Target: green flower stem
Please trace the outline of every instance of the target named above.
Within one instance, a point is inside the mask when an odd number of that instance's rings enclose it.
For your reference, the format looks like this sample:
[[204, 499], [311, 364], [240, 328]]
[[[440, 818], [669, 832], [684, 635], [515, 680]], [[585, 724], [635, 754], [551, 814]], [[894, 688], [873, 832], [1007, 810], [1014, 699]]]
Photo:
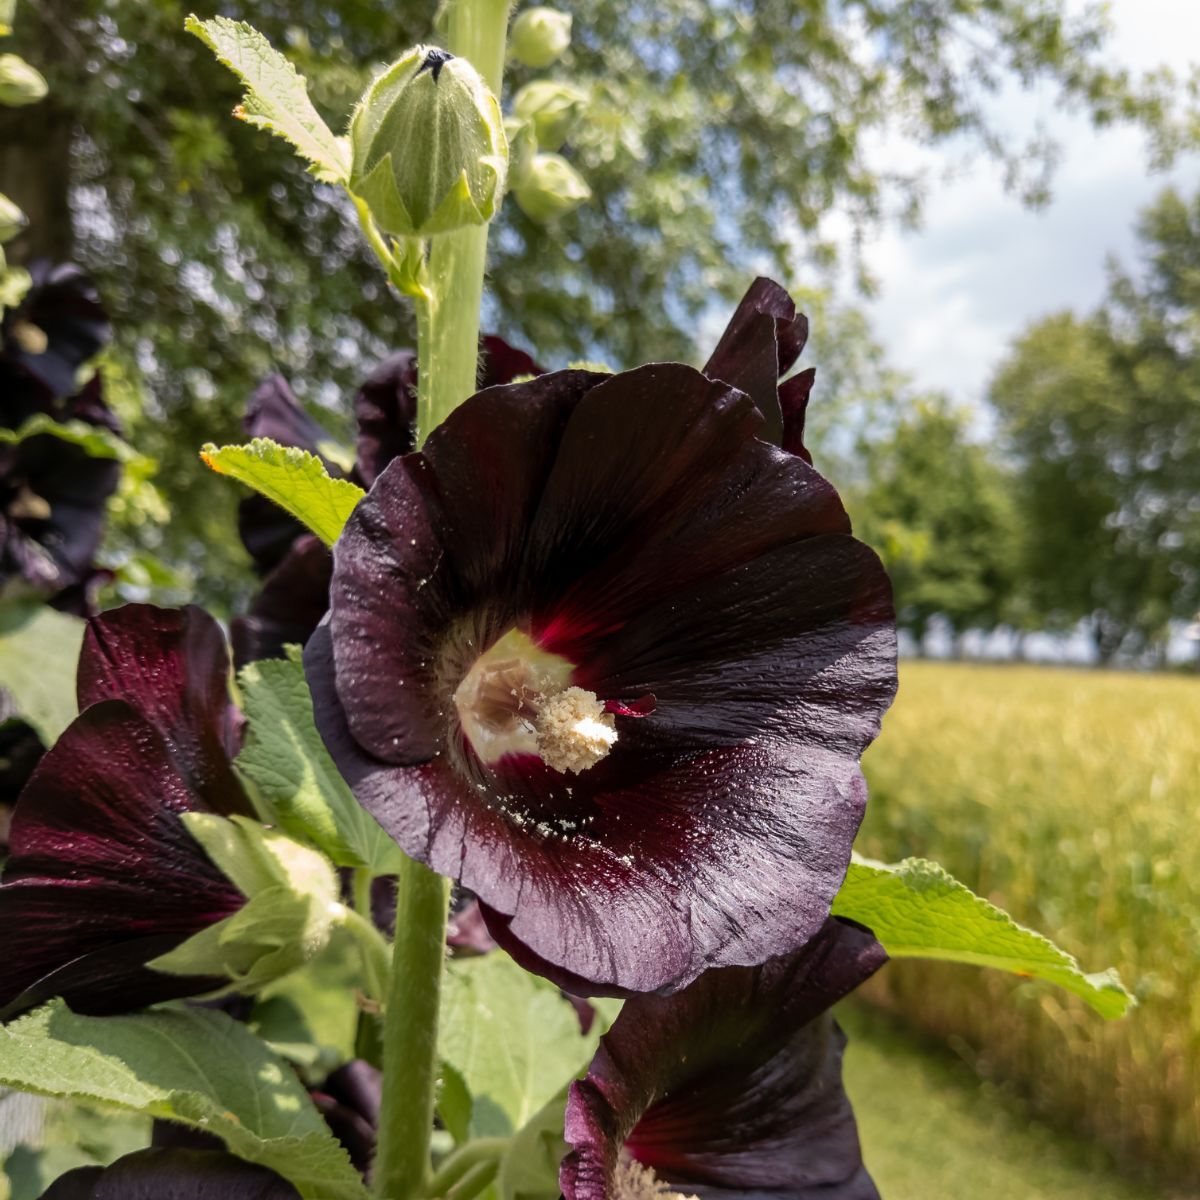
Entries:
[[354, 908], [342, 907], [339, 919], [342, 926], [355, 940], [362, 956], [366, 981], [366, 992], [371, 1000], [382, 1003], [386, 995], [389, 970], [389, 947], [386, 940], [376, 927], [368, 914], [365, 916]]
[[[420, 444], [451, 411], [476, 390], [480, 318], [488, 234], [486, 223], [432, 238], [429, 260], [429, 298], [426, 304], [417, 303], [419, 360], [418, 435]], [[447, 20], [447, 46], [454, 53], [468, 59], [498, 98], [501, 93], [510, 0], [451, 0]]]
[[429, 1193], [433, 1196], [443, 1196], [470, 1173], [480, 1166], [498, 1163], [510, 1144], [510, 1139], [501, 1137], [473, 1139], [451, 1153], [441, 1162], [429, 1183]]
[[396, 933], [384, 1015], [382, 1101], [374, 1182], [376, 1194], [389, 1200], [409, 1200], [424, 1194], [430, 1171], [430, 1137], [432, 1133], [438, 1060], [437, 1029], [451, 882], [407, 857], [397, 878]]
[[445, 1193], [445, 1200], [472, 1200], [482, 1192], [495, 1178], [498, 1173], [498, 1163], [493, 1161], [479, 1164], [473, 1168], [453, 1187]]

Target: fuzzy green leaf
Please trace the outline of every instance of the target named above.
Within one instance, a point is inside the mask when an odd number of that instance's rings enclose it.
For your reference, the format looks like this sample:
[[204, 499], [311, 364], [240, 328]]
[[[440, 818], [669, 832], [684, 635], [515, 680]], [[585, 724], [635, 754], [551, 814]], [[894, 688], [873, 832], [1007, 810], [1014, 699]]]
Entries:
[[84, 621], [39, 603], [0, 608], [0, 686], [13, 700], [16, 715], [29, 723], [49, 747], [77, 713], [75, 679], [84, 628]]
[[203, 41], [223, 64], [236, 74], [246, 87], [243, 103], [235, 111], [235, 115], [288, 141], [300, 155], [309, 161], [318, 177], [327, 182], [343, 183], [348, 175], [348, 157], [345, 147], [324, 122], [311, 102], [304, 79], [290, 62], [250, 25], [222, 17], [204, 21], [191, 14], [185, 22], [185, 29]]
[[448, 963], [440, 1019], [439, 1054], [466, 1082], [473, 1099], [470, 1131], [473, 1136], [507, 1136], [520, 1129], [589, 1063], [606, 1022], [597, 1021], [588, 1037], [581, 1035], [577, 1014], [554, 985], [521, 969], [503, 953], [496, 952], [480, 957], [455, 960]]
[[236, 1156], [271, 1168], [292, 1182], [306, 1200], [365, 1200], [367, 1193], [347, 1154], [332, 1135], [292, 1070], [243, 1026], [221, 1013], [191, 1009], [163, 1010], [126, 1017], [93, 1018], [75, 1015], [60, 1001], [54, 1001], [0, 1029], [0, 1084], [40, 1094], [101, 1103], [183, 1123], [219, 1136]]
[[990, 967], [1054, 983], [1082, 998], [1100, 1015], [1110, 1019], [1123, 1015], [1134, 1001], [1114, 970], [1085, 975], [1076, 960], [1040, 934], [1016, 923], [1007, 913], [978, 896], [934, 862], [913, 857], [891, 865], [855, 857], [832, 909], [834, 915], [849, 918], [871, 929], [892, 958], [915, 957]]
[[315, 726], [311, 699], [298, 648], [289, 646], [287, 660], [263, 659], [244, 668], [239, 677], [248, 724], [245, 744], [236, 764], [253, 786], [272, 820], [294, 836], [313, 843], [341, 867], [369, 867], [377, 874], [395, 873], [400, 851], [372, 817], [358, 803], [334, 765]]
[[218, 447], [210, 443], [201, 448], [201, 459], [216, 473], [230, 476], [253, 488], [293, 515], [328, 545], [335, 543], [355, 506], [365, 493], [353, 483], [330, 477], [320, 459], [299, 448], [282, 446], [266, 438], [255, 438], [249, 444]]

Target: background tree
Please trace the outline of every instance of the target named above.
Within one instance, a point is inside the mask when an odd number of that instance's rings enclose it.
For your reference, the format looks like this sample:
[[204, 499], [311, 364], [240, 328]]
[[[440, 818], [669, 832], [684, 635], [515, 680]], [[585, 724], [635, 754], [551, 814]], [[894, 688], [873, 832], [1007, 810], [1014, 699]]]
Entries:
[[[1068, 18], [1064, 0], [742, 0], [716, 6], [681, 0], [574, 2], [576, 41], [564, 67], [590, 97], [587, 115], [567, 152], [589, 181], [595, 198], [548, 233], [509, 205], [494, 239], [491, 322], [554, 366], [581, 355], [624, 365], [648, 358], [692, 356], [695, 326], [716, 296], [731, 300], [759, 268], [787, 279], [830, 256], [821, 222], [836, 209], [861, 233], [887, 216], [918, 217], [921, 174], [884, 168], [868, 149], [886, 129], [931, 142], [966, 136], [1008, 164], [1014, 185], [1028, 200], [1043, 197], [1053, 147], [1005, 140], [991, 121], [986, 99], [1004, 80], [1050, 85], [1101, 123], [1135, 121], [1151, 131], [1163, 158], [1180, 144], [1169, 76], [1135, 82], [1105, 58], [1105, 25], [1096, 10]], [[214, 97], [238, 98], [229, 77], [180, 29], [188, 6], [176, 0], [41, 0], [20, 6], [15, 49], [46, 69], [54, 103], [0, 127], [0, 190], [11, 192], [32, 218], [24, 254], [73, 255], [98, 277], [118, 329], [117, 356], [133, 396], [144, 386], [145, 402], [129, 404], [134, 441], [158, 458], [175, 517], [156, 532], [167, 558], [194, 566], [202, 595], [219, 602], [233, 546], [229, 490], [202, 475], [193, 450], [204, 437], [236, 437], [238, 413], [256, 377], [274, 363], [286, 370], [309, 401], [331, 406], [385, 349], [410, 338], [401, 308], [386, 297], [343, 204], [303, 176], [285, 150], [218, 114]], [[373, 68], [431, 30], [434, 0], [298, 0], [197, 2], [199, 14], [249, 18], [299, 63], [325, 116], [340, 125]]]

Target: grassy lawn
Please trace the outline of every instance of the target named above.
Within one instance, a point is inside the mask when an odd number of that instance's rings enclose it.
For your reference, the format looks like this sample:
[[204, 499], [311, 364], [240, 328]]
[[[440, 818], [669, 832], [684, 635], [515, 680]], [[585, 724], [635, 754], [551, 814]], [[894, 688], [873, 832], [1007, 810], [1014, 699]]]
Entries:
[[838, 1017], [850, 1037], [845, 1060], [845, 1081], [856, 1110], [866, 1161], [884, 1200], [1166, 1200], [1162, 1191], [1117, 1177], [1099, 1153], [1082, 1143], [1060, 1137], [1025, 1116], [993, 1088], [982, 1086], [966, 1065], [945, 1054], [930, 1052], [896, 1030], [888, 1021], [859, 1006], [844, 1006]]

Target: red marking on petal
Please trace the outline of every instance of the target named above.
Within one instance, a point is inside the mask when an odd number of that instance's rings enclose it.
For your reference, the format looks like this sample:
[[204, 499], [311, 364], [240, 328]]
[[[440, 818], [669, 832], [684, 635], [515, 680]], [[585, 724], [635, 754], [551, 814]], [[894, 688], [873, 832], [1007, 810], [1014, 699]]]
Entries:
[[648, 694], [632, 701], [611, 700], [605, 701], [605, 712], [614, 715], [635, 718], [647, 717], [655, 712], [657, 704], [654, 694]]

